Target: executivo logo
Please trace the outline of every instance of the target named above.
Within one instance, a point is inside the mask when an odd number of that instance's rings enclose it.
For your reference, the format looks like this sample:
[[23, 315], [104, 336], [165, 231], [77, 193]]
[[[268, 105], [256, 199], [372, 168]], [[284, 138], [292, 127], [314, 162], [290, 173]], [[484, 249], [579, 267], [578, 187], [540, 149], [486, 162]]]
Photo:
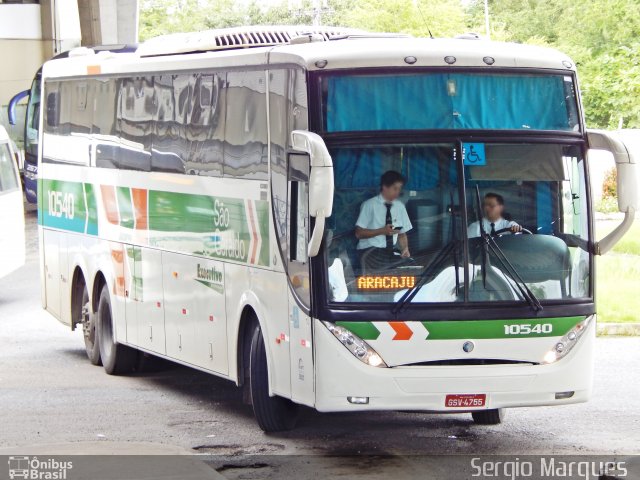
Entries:
[[198, 263], [197, 268], [196, 277], [196, 281], [218, 292], [219, 293], [223, 293], [224, 283], [224, 276], [222, 271], [215, 266], [211, 267], [204, 267]]
[[56, 480], [64, 480], [68, 478], [67, 474], [73, 467], [73, 462], [69, 461], [60, 461], [52, 458], [40, 459], [38, 457], [18, 456], [10, 456], [8, 460], [9, 472], [9, 479]]

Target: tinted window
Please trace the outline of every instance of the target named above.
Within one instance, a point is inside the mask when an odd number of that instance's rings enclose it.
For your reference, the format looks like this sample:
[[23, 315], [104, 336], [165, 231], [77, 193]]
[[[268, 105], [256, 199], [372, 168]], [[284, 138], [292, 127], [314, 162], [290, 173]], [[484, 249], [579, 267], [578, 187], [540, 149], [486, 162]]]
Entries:
[[153, 134], [153, 126], [156, 107], [153, 76], [127, 78], [120, 80], [120, 96], [118, 112], [118, 130], [120, 138], [119, 152], [117, 156], [117, 164], [119, 168], [146, 171], [151, 171], [151, 142]]
[[223, 172], [223, 154], [225, 119], [225, 74], [206, 74], [192, 75], [191, 86], [192, 93], [189, 105], [189, 120], [186, 131], [189, 142], [189, 155], [187, 169], [189, 173], [211, 176], [220, 176]]
[[158, 171], [184, 173], [189, 151], [189, 143], [186, 138], [189, 103], [190, 99], [189, 75], [162, 75], [155, 77], [154, 83], [157, 106], [154, 126], [155, 130], [152, 142], [152, 159], [151, 170]]
[[[99, 167], [146, 171], [156, 171], [213, 176], [225, 175], [245, 178], [266, 179], [268, 171], [265, 71], [223, 73], [188, 73], [116, 78], [97, 78], [46, 83], [45, 92], [46, 103], [45, 130], [47, 141], [45, 160], [84, 163]], [[294, 95], [293, 76], [287, 75], [287, 120], [284, 128], [289, 132], [294, 122]], [[284, 173], [285, 134], [280, 143], [280, 157]]]
[[93, 108], [89, 106], [90, 96], [88, 81], [63, 81], [61, 82], [46, 82], [45, 89], [46, 109], [43, 136], [44, 140], [43, 161], [68, 163], [89, 164], [89, 152], [90, 136], [93, 113]]
[[61, 133], [60, 125], [61, 119], [60, 88], [60, 84], [57, 82], [51, 82], [46, 84], [45, 93], [46, 104], [45, 117], [45, 132], [54, 133]]
[[117, 168], [120, 141], [119, 140], [116, 125], [116, 114], [119, 96], [119, 82], [112, 78], [110, 79], [98, 78], [92, 80], [93, 86], [95, 111], [94, 112], [92, 128], [92, 139], [96, 143], [94, 155], [93, 166], [105, 168]]
[[494, 129], [575, 131], [579, 129], [576, 93], [571, 75], [542, 74], [419, 73], [415, 74], [386, 74], [333, 75], [323, 78], [324, 102], [324, 127], [327, 132], [391, 130], [442, 129]]
[[93, 118], [93, 104], [92, 100], [93, 94], [93, 82], [83, 81], [69, 83], [69, 94], [71, 94], [71, 107], [70, 109], [71, 119], [70, 133], [91, 134]]
[[224, 176], [230, 176], [263, 179], [267, 179], [267, 130], [265, 80], [265, 71], [248, 71], [246, 72], [231, 72], [227, 74], [227, 97], [226, 120], [224, 154]]

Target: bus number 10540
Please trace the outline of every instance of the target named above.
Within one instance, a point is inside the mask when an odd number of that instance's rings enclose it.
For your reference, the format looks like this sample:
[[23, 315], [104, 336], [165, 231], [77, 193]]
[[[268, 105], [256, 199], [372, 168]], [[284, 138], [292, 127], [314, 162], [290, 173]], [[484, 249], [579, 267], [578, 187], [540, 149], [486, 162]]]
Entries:
[[553, 330], [553, 325], [550, 323], [546, 323], [544, 324], [514, 324], [504, 325], [504, 331], [505, 335], [518, 335], [541, 334], [551, 334]]
[[59, 218], [63, 217], [70, 220], [74, 218], [75, 197], [73, 193], [62, 192], [60, 191], [48, 190], [48, 212], [50, 216]]

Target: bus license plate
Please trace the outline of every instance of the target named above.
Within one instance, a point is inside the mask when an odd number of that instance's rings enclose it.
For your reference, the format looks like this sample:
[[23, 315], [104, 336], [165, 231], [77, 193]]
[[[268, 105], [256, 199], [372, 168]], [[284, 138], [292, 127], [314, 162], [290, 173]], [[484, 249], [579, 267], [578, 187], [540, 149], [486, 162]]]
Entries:
[[450, 394], [446, 395], [445, 402], [445, 407], [458, 408], [481, 407], [485, 406], [486, 400], [486, 394]]

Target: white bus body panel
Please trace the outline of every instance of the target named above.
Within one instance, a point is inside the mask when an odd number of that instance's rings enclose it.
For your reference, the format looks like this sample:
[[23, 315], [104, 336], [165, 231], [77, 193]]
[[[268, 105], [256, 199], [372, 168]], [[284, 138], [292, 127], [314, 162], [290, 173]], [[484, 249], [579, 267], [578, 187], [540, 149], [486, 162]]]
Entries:
[[[546, 365], [528, 365], [524, 364], [461, 366], [412, 366], [385, 368], [368, 366], [354, 357], [334, 336], [326, 327], [315, 320], [315, 336], [316, 358], [322, 359], [316, 363], [316, 409], [321, 411], [390, 410], [417, 410], [456, 413], [467, 409], [445, 407], [446, 394], [486, 394], [486, 409], [564, 404], [588, 401], [592, 387], [593, 355], [595, 340], [595, 321], [590, 322], [588, 329], [574, 348], [566, 357], [554, 363]], [[347, 401], [348, 396], [369, 397], [368, 404], [352, 404]], [[573, 391], [574, 395], [567, 399], [555, 400], [555, 393]]]
[[290, 321], [291, 361], [290, 365], [291, 371], [291, 399], [295, 402], [309, 406], [315, 406], [315, 380], [313, 338], [313, 326], [311, 318], [297, 305], [291, 293], [289, 291], [289, 300], [290, 310], [289, 315]]

